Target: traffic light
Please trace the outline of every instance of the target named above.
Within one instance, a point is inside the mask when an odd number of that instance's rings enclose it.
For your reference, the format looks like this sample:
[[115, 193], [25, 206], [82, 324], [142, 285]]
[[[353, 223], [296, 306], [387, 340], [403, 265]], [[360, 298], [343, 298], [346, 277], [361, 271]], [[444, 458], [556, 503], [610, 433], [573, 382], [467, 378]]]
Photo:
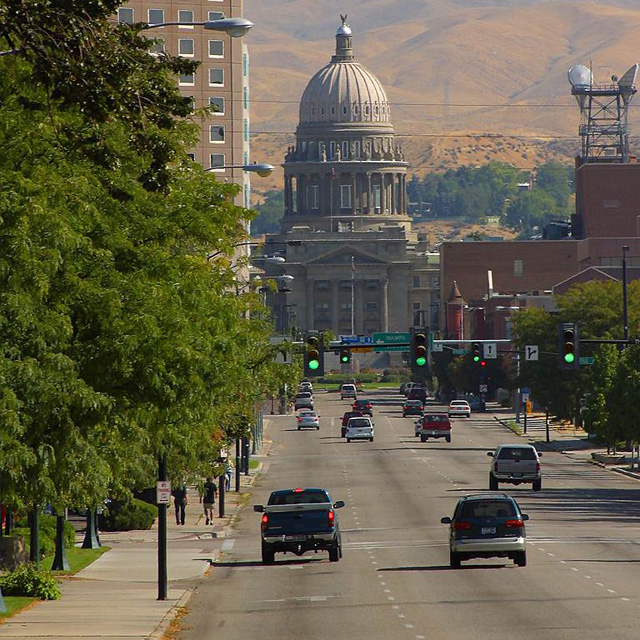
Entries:
[[428, 364], [428, 333], [425, 329], [412, 328], [411, 333], [411, 359], [412, 368], [420, 372], [425, 372]]
[[477, 342], [473, 342], [475, 343], [472, 343], [472, 358], [474, 363], [476, 363], [480, 362], [482, 358], [481, 353], [482, 355], [482, 350], [481, 343]]
[[342, 349], [340, 352], [340, 363], [343, 364], [349, 364], [351, 361], [351, 351], [348, 349]]
[[311, 334], [306, 336], [306, 348], [304, 356], [304, 373], [306, 377], [324, 376], [324, 355], [322, 341], [321, 337], [316, 334]]
[[560, 323], [558, 326], [558, 349], [560, 357], [560, 366], [564, 369], [575, 369], [579, 368], [579, 340], [577, 323]]

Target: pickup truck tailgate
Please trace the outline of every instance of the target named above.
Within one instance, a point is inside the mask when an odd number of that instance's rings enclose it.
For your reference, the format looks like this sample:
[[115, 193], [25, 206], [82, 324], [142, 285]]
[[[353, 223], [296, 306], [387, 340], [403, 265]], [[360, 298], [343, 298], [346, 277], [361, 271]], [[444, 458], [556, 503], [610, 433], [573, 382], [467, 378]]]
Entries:
[[332, 507], [331, 503], [311, 503], [304, 504], [273, 506], [266, 506], [265, 511], [268, 518], [268, 524], [265, 535], [289, 535], [297, 533], [312, 533], [331, 529], [328, 512]]

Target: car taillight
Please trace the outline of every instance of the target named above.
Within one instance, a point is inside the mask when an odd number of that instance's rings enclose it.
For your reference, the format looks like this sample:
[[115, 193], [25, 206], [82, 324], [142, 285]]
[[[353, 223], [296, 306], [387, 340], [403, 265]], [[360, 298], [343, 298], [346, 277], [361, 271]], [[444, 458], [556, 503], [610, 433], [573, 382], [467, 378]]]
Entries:
[[506, 527], [509, 528], [520, 528], [524, 527], [524, 521], [520, 519], [511, 519], [506, 521]]
[[536, 472], [539, 473], [541, 468], [540, 465], [539, 461], [537, 461], [536, 464]]
[[334, 525], [335, 519], [335, 515], [333, 511], [329, 509], [328, 514], [328, 523], [330, 527], [333, 527]]
[[472, 528], [472, 526], [470, 522], [466, 521], [457, 521], [452, 524], [454, 525], [453, 526], [454, 530], [468, 530]]
[[266, 530], [268, 526], [268, 515], [264, 513], [261, 519], [261, 530]]

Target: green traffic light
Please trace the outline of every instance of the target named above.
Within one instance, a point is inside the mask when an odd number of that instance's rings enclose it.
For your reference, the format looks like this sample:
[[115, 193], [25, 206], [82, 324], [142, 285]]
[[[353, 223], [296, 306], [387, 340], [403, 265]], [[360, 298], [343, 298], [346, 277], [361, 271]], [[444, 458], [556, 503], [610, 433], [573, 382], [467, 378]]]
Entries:
[[478, 356], [474, 356], [473, 359], [474, 362], [478, 362], [480, 361], [480, 357]]
[[318, 369], [319, 367], [319, 361], [317, 360], [310, 360], [308, 363], [308, 365], [309, 369], [314, 370]]
[[575, 355], [572, 353], [568, 353], [564, 355], [564, 361], [567, 363], [573, 363], [575, 360]]
[[416, 360], [416, 365], [421, 366], [421, 367], [426, 365], [427, 361], [426, 358], [422, 357], [418, 357]]
[[343, 363], [347, 363], [349, 360], [350, 359], [346, 356], [342, 356], [341, 361]]

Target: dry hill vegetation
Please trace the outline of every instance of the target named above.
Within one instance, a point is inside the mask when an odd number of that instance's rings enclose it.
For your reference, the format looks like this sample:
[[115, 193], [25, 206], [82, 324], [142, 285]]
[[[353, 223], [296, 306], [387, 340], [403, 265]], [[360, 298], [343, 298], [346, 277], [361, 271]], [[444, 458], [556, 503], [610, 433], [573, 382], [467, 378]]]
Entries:
[[[577, 0], [327, 0], [245, 0], [246, 15], [257, 24], [249, 42], [251, 55], [253, 158], [279, 163], [296, 127], [298, 102], [310, 77], [331, 58], [340, 12], [349, 14], [357, 59], [379, 77], [391, 99], [393, 121], [408, 158], [418, 175], [464, 164], [478, 165], [497, 159], [526, 169], [551, 159], [570, 161], [578, 149], [579, 114], [565, 75], [570, 66], [577, 63], [591, 64], [597, 80], [606, 82], [613, 73], [621, 74], [640, 57], [636, 44], [640, 23], [640, 4], [635, 0], [610, 0], [596, 3]], [[629, 118], [633, 133], [640, 134], [640, 97]], [[253, 181], [258, 189], [280, 188], [282, 174], [277, 174], [269, 181]]]

